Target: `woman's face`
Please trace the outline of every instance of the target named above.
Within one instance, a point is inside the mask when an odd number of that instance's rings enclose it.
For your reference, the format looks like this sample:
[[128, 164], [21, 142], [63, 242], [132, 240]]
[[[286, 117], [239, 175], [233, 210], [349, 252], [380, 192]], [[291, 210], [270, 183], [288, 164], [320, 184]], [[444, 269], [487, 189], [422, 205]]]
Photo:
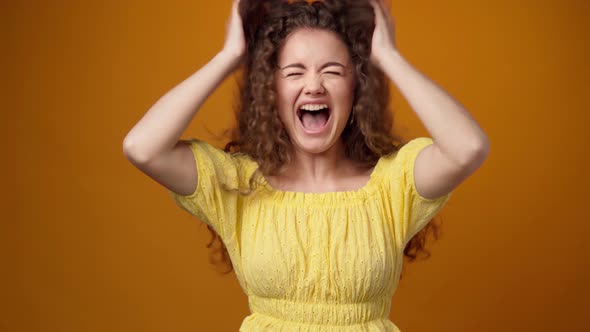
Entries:
[[298, 29], [288, 36], [278, 56], [278, 69], [275, 76], [278, 112], [281, 120], [296, 150], [311, 153], [322, 153], [331, 148], [340, 138], [341, 134], [347, 123], [351, 111], [354, 95], [354, 86], [355, 82], [353, 64], [346, 46], [335, 33], [326, 30], [310, 29]]

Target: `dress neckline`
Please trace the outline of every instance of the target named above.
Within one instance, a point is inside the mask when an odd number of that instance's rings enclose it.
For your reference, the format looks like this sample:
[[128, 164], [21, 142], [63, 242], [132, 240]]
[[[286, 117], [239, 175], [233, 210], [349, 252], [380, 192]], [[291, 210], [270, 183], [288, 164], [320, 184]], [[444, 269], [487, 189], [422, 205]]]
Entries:
[[291, 191], [274, 188], [268, 181], [264, 175], [260, 175], [260, 183], [274, 198], [294, 203], [311, 204], [316, 204], [320, 205], [336, 201], [360, 201], [360, 199], [370, 196], [374, 191], [373, 189], [380, 173], [383, 157], [380, 157], [369, 175], [369, 179], [365, 184], [357, 189], [342, 191], [332, 191], [319, 193], [313, 192]]

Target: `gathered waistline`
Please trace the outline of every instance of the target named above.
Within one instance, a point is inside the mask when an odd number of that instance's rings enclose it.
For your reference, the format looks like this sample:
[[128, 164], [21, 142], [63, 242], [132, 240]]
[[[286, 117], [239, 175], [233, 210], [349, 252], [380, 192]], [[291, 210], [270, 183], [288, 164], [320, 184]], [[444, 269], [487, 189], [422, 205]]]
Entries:
[[368, 302], [350, 303], [331, 303], [325, 302], [321, 303], [313, 302], [299, 302], [282, 299], [260, 297], [253, 295], [249, 295], [248, 299], [250, 308], [252, 312], [280, 320], [295, 323], [329, 325], [349, 325], [360, 324], [379, 319], [387, 319], [389, 314], [391, 299], [387, 298], [383, 298]]

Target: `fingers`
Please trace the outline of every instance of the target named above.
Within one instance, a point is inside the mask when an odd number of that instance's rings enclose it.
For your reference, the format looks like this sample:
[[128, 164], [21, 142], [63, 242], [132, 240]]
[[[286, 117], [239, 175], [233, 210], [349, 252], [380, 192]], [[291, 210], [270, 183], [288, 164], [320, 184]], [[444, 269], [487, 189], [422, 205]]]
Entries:
[[241, 22], [241, 17], [239, 8], [240, 2], [242, 0], [232, 0], [232, 8], [231, 10], [233, 19], [238, 20], [236, 21]]
[[384, 2], [384, 0], [369, 0], [369, 1], [374, 9], [375, 13], [375, 16], [376, 24], [384, 24], [382, 23], [390, 24], [392, 23], [392, 19], [390, 13], [390, 1], [387, 0], [387, 6]]
[[382, 5], [381, 0], [369, 0], [370, 3], [374, 10], [376, 19], [378, 18], [382, 19], [384, 14], [384, 11]]
[[381, 0], [369, 0], [370, 4], [372, 5], [375, 10], [381, 10], [383, 9], [383, 5]]
[[232, 11], [236, 11], [234, 12], [239, 13], [239, 8], [241, 0], [232, 0]]
[[376, 11], [380, 12], [382, 15], [387, 16], [386, 14], [390, 13], [391, 5], [391, 1], [387, 0], [369, 0], [370, 3]]
[[375, 17], [375, 26], [377, 27], [382, 26], [384, 22], [386, 22], [382, 8], [379, 0], [369, 0], [373, 8]]

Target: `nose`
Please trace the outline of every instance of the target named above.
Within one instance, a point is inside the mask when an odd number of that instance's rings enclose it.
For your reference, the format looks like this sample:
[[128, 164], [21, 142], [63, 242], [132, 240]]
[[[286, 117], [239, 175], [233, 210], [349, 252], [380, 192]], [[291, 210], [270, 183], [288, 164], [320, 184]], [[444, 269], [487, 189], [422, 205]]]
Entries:
[[304, 90], [305, 94], [313, 94], [311, 95], [319, 94], [323, 94], [325, 91], [322, 78], [318, 75], [309, 75], [311, 76], [307, 78], [305, 82]]

